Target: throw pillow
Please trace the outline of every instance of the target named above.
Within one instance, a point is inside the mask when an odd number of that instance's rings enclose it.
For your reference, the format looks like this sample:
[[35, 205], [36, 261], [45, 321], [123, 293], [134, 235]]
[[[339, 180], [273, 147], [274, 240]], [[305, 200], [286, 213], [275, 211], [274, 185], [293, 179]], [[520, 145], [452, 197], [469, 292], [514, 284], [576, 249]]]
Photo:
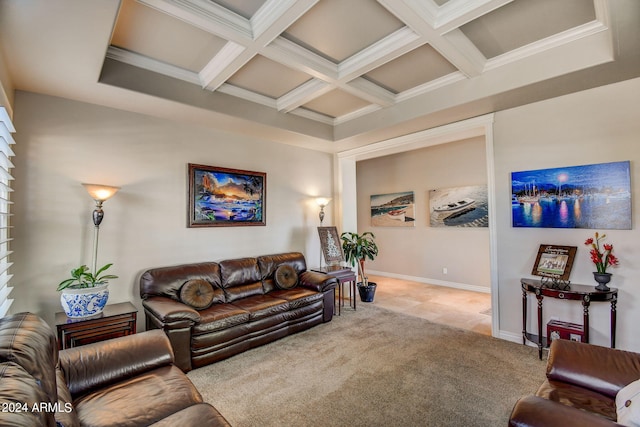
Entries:
[[180, 300], [184, 303], [198, 310], [202, 310], [211, 306], [214, 301], [215, 292], [213, 286], [207, 281], [203, 279], [193, 279], [185, 282], [180, 290]]
[[623, 388], [617, 393], [616, 398], [617, 423], [627, 426], [634, 427], [640, 426], [640, 380], [636, 380]]
[[298, 282], [298, 278], [297, 274], [295, 270], [292, 266], [283, 264], [277, 267], [274, 274], [275, 282], [278, 288], [283, 289], [290, 289], [296, 286]]

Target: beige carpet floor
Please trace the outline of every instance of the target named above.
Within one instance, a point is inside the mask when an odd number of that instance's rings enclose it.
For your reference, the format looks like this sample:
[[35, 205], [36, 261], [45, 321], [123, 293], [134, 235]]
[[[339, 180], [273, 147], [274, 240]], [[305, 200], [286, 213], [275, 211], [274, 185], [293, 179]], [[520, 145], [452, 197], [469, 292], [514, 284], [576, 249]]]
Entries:
[[357, 311], [345, 310], [330, 322], [196, 370], [188, 374], [207, 402], [212, 403], [235, 427], [300, 426], [498, 426], [506, 425], [511, 409], [518, 398], [535, 392], [544, 379], [545, 362], [539, 360], [535, 349], [473, 332], [446, 326], [363, 303], [358, 305]]

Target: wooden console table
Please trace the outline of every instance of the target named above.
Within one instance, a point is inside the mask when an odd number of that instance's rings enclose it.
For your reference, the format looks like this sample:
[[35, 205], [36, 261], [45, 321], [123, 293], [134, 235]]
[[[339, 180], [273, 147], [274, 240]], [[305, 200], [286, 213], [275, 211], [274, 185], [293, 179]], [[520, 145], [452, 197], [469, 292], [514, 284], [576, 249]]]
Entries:
[[355, 310], [356, 308], [356, 283], [357, 279], [355, 274], [351, 268], [340, 266], [327, 266], [323, 267], [310, 269], [313, 271], [325, 273], [338, 279], [339, 284], [337, 288], [338, 305], [337, 306], [338, 315], [341, 315], [341, 307], [345, 304], [342, 297], [343, 285], [345, 283], [349, 283], [349, 302], [351, 307]]
[[[558, 299], [581, 301], [583, 306], [583, 314], [584, 342], [589, 343], [589, 308], [591, 302], [602, 302], [609, 301], [611, 305], [610, 323], [611, 335], [611, 348], [615, 348], [616, 326], [616, 309], [618, 292], [618, 288], [612, 288], [608, 291], [597, 291], [594, 286], [571, 284], [569, 289], [557, 289], [544, 286], [540, 280], [521, 278], [522, 294], [522, 307], [523, 325], [522, 332], [524, 345], [527, 340], [538, 345], [540, 359], [542, 359], [543, 343], [543, 327], [542, 323], [543, 313], [543, 300], [545, 296]], [[527, 297], [528, 293], [532, 293], [536, 295], [537, 301], [537, 317], [538, 335], [532, 334], [527, 331]]]
[[64, 312], [55, 313], [55, 320], [58, 337], [58, 346], [60, 350], [132, 334], [136, 334], [137, 309], [133, 304], [126, 302], [109, 305], [106, 305], [102, 313], [91, 317], [75, 319], [68, 318]]

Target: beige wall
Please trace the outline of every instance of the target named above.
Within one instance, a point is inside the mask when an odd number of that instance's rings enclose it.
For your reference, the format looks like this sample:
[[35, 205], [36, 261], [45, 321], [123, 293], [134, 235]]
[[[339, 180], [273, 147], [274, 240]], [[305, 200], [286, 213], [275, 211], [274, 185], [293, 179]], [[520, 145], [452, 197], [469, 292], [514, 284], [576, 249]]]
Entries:
[[[444, 188], [487, 184], [486, 159], [484, 138], [475, 138], [357, 162], [358, 232], [370, 231], [375, 233], [380, 252], [376, 260], [367, 262], [367, 267], [374, 272], [425, 282], [489, 292], [490, 286], [489, 234], [487, 228], [430, 227], [429, 222], [429, 190]], [[413, 191], [415, 198], [415, 227], [372, 227], [370, 217], [370, 195]], [[447, 268], [447, 274], [443, 274], [443, 268]]]
[[[76, 102], [25, 93], [17, 93], [14, 120], [17, 130], [13, 231], [14, 310], [34, 310], [49, 319], [60, 308], [55, 287], [73, 265], [90, 261], [92, 203], [79, 182], [91, 181], [123, 186], [121, 192], [105, 204], [106, 218], [101, 232], [100, 262], [114, 261], [120, 278], [113, 286], [113, 302], [131, 300], [139, 306], [136, 280], [147, 267], [297, 249], [305, 252], [310, 265], [317, 259], [317, 210], [310, 196], [331, 194], [333, 171], [331, 155], [251, 139]], [[640, 78], [496, 113], [494, 128], [494, 148], [498, 267], [499, 333], [502, 338], [520, 341], [521, 322], [520, 277], [528, 277], [540, 243], [579, 246], [571, 280], [576, 283], [593, 284], [592, 269], [583, 241], [595, 230], [533, 229], [511, 228], [510, 173], [514, 171], [625, 160], [631, 160], [634, 222], [634, 229], [606, 231], [622, 263], [614, 272], [613, 285], [621, 289], [618, 307], [618, 347], [640, 352], [640, 339], [634, 328], [640, 322], [639, 235], [635, 213], [639, 208], [640, 112], [637, 101]], [[185, 228], [186, 163], [194, 162], [268, 172], [267, 227], [208, 229]], [[608, 345], [609, 306], [592, 304], [592, 343]], [[582, 306], [560, 301], [546, 301], [544, 323], [552, 316], [569, 321], [581, 321]], [[483, 240], [485, 230], [443, 230], [446, 239], [456, 235], [460, 261], [464, 263], [469, 236]], [[375, 231], [384, 239], [393, 234], [404, 236], [436, 232], [418, 224], [416, 229]], [[432, 236], [434, 240], [418, 239], [410, 243], [418, 250], [421, 245], [442, 241], [442, 236]], [[375, 269], [399, 272], [380, 257]], [[361, 191], [357, 203], [368, 205], [369, 192]], [[376, 187], [375, 192], [403, 191], [407, 188]], [[415, 187], [417, 199], [431, 186]], [[417, 200], [419, 212], [425, 213], [424, 201]], [[419, 166], [411, 166], [412, 177], [421, 170]], [[325, 224], [334, 224], [330, 209]], [[410, 273], [427, 278], [431, 272]], [[485, 268], [489, 261], [478, 261], [479, 268]], [[359, 218], [361, 231], [368, 229]], [[407, 240], [388, 244], [397, 247]], [[457, 271], [449, 265], [450, 276]], [[409, 153], [405, 161], [415, 161]], [[448, 185], [437, 181], [434, 186]]]
[[[104, 204], [105, 216], [100, 232], [99, 264], [114, 262], [113, 270], [120, 278], [112, 282], [110, 302], [132, 301], [140, 308], [137, 280], [146, 268], [184, 263], [273, 253], [294, 250], [304, 252], [311, 267], [319, 263], [318, 210], [311, 196], [332, 194], [332, 155], [223, 133], [214, 130], [177, 124], [145, 116], [47, 96], [17, 92], [15, 105], [16, 142], [13, 246], [13, 311], [32, 310], [49, 320], [61, 309], [55, 287], [68, 273], [71, 268], [91, 261], [93, 202], [80, 183], [87, 182], [121, 186], [122, 190]], [[266, 227], [186, 228], [187, 163], [193, 163], [267, 172]], [[331, 224], [332, 214], [330, 209], [325, 220]]]
[[[619, 287], [617, 344], [619, 348], [640, 351], [640, 336], [636, 330], [640, 320], [640, 237], [637, 216], [640, 206], [640, 111], [638, 101], [640, 90], [640, 79], [635, 79], [496, 113], [494, 128], [495, 174], [496, 187], [500, 325], [503, 336], [519, 340], [521, 327], [521, 291], [518, 280], [522, 277], [529, 277], [540, 243], [578, 246], [571, 277], [574, 283], [595, 284], [592, 274], [593, 268], [584, 242], [596, 230], [580, 229], [532, 229], [511, 227], [510, 200], [510, 172], [515, 171], [631, 160], [633, 230], [607, 230], [608, 242], [615, 244], [615, 252], [620, 259], [620, 267], [611, 269], [614, 275], [610, 286]], [[594, 303], [592, 307], [591, 342], [603, 345], [609, 344], [609, 303]], [[544, 304], [546, 323], [552, 315], [564, 320], [582, 323], [582, 309], [581, 304], [548, 299]]]

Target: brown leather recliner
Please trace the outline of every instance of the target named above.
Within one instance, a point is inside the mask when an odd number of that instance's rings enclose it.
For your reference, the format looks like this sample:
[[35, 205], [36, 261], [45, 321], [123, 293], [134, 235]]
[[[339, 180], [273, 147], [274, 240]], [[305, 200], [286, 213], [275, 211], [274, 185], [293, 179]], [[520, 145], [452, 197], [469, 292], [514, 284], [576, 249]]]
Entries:
[[547, 363], [547, 379], [538, 390], [535, 396], [528, 396], [519, 400], [514, 407], [509, 422], [509, 426], [519, 427], [530, 426], [550, 427], [583, 426], [618, 426], [615, 401], [617, 393], [628, 384], [640, 379], [640, 354], [566, 340], [559, 339], [552, 342]]
[[[176, 364], [185, 372], [214, 362], [331, 320], [334, 313], [334, 298], [337, 279], [323, 273], [308, 271], [303, 253], [295, 252], [226, 260], [218, 262], [205, 262], [150, 269], [141, 275], [140, 292], [144, 309], [147, 329], [162, 329], [170, 339], [176, 358]], [[214, 295], [212, 304], [197, 309], [184, 298], [184, 286], [203, 280], [212, 286]], [[276, 281], [276, 271], [282, 266], [291, 267], [296, 275], [294, 286], [282, 288]]]
[[89, 426], [228, 426], [229, 424], [213, 406], [203, 402], [200, 394], [184, 373], [173, 364], [173, 354], [167, 337], [160, 331], [145, 332], [59, 351], [54, 333], [44, 321], [34, 314], [21, 313], [0, 319], [0, 426], [41, 426], [54, 427], [59, 424], [66, 427]]

